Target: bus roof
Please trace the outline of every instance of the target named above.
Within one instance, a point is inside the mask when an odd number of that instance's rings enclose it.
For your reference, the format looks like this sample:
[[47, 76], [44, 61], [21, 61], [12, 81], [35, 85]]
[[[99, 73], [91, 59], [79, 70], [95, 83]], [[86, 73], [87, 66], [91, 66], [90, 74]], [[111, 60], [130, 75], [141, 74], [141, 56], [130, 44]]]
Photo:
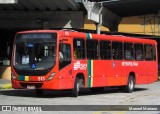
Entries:
[[59, 35], [57, 36], [66, 37], [82, 38], [84, 38], [85, 39], [89, 37], [91, 38], [89, 39], [97, 39], [106, 40], [117, 41], [121, 41], [136, 43], [146, 43], [153, 44], [157, 44], [157, 42], [156, 41], [151, 39], [147, 39], [141, 38], [131, 37], [120, 35], [111, 35], [101, 34], [87, 33], [75, 31], [65, 30], [28, 30], [30, 31], [25, 31], [17, 32], [17, 34], [33, 33], [47, 33], [45, 32], [50, 33], [56, 33]]

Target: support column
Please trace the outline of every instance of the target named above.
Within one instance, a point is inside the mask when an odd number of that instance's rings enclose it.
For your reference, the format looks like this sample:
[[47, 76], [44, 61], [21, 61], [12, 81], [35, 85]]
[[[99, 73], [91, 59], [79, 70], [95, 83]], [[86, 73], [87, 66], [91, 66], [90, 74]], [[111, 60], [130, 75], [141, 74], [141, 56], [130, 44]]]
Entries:
[[91, 20], [95, 22], [96, 24], [96, 25], [97, 34], [100, 34], [100, 26], [102, 25], [108, 28], [109, 28], [110, 31], [118, 31], [118, 26], [121, 20], [121, 17], [117, 15], [111, 11], [104, 7], [100, 4], [96, 2], [94, 2], [84, 1], [83, 3], [87, 11], [87, 16], [88, 20]]
[[102, 24], [102, 15], [100, 15], [99, 19], [100, 17], [100, 22], [99, 23], [95, 23], [96, 25], [96, 30], [97, 34], [100, 34], [101, 31], [100, 28]]
[[87, 19], [90, 20], [94, 21], [95, 22], [97, 34], [100, 34], [100, 27], [102, 24], [102, 15], [101, 14], [102, 8], [101, 4], [99, 4], [95, 2], [92, 2], [87, 1], [83, 2], [83, 3], [87, 11]]

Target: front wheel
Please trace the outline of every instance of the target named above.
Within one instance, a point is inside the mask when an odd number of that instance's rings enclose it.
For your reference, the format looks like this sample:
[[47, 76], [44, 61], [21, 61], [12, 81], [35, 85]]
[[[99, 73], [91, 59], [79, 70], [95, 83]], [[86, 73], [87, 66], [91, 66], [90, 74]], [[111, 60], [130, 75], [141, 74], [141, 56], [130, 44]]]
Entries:
[[133, 76], [129, 76], [128, 80], [128, 84], [126, 86], [126, 90], [128, 93], [132, 93], [134, 91], [135, 83], [135, 78]]
[[73, 90], [72, 91], [72, 95], [73, 97], [77, 97], [79, 92], [79, 79], [80, 78], [76, 77]]

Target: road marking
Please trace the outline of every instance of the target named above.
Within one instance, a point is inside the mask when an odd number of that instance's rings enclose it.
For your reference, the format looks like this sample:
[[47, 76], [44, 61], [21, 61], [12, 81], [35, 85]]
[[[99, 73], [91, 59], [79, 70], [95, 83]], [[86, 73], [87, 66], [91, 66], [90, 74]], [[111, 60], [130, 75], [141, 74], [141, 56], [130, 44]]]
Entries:
[[99, 111], [97, 112], [92, 113], [94, 114], [126, 114], [128, 112], [126, 111]]

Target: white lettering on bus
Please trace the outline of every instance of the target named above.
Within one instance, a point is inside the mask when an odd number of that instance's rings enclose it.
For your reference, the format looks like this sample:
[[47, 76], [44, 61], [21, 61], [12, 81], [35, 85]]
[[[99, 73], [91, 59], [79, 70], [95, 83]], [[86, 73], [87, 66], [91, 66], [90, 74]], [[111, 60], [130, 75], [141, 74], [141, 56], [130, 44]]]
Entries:
[[45, 77], [38, 77], [38, 81], [45, 81]]
[[122, 62], [122, 66], [138, 66], [138, 62]]
[[74, 70], [79, 70], [77, 69], [82, 70], [86, 70], [87, 66], [87, 64], [83, 64], [79, 62], [81, 61], [78, 61], [74, 63]]

